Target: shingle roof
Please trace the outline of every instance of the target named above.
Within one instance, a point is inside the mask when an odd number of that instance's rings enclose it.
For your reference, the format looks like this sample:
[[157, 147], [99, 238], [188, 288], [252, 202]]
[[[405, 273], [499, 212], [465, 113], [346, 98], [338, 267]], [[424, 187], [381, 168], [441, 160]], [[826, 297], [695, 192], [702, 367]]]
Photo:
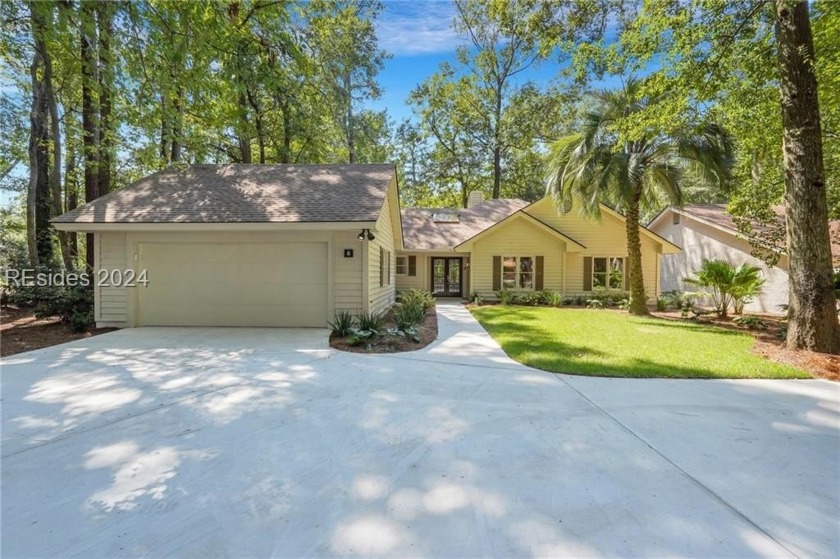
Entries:
[[169, 169], [148, 176], [124, 188], [108, 194], [54, 219], [58, 223], [205, 223], [374, 221], [378, 218], [395, 171], [394, 166], [387, 164], [315, 165], [260, 165], [242, 164], [208, 165], [201, 164]]
[[[732, 217], [726, 210], [726, 206], [722, 204], [696, 204], [683, 206], [682, 211], [688, 215], [696, 217], [725, 228], [730, 229], [734, 233], [739, 232]], [[840, 220], [829, 220], [829, 227], [832, 258], [835, 266], [840, 265]], [[773, 206], [772, 210], [776, 216], [777, 227], [785, 228], [785, 206]], [[753, 228], [759, 231], [768, 230], [770, 226], [756, 222], [752, 222]]]
[[[527, 201], [519, 199], [496, 199], [483, 202], [469, 209], [447, 210], [431, 208], [406, 208], [402, 210], [402, 221], [404, 244], [406, 250], [449, 250], [519, 210], [529, 205]], [[458, 222], [445, 221], [441, 222], [433, 220], [433, 215], [443, 212], [457, 214]]]

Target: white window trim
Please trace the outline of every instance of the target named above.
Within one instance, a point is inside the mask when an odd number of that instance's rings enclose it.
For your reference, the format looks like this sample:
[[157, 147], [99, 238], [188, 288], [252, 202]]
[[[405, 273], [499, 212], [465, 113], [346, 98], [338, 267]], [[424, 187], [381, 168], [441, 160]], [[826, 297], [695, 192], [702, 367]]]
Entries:
[[[515, 262], [515, 271], [516, 275], [515, 280], [515, 286], [508, 291], [536, 291], [536, 269], [537, 255], [520, 255], [512, 256], [503, 254], [501, 257], [501, 275], [500, 282], [502, 290], [506, 290], [504, 283], [505, 265], [504, 267], [505, 258], [514, 258]], [[532, 262], [531, 281], [531, 288], [520, 287], [521, 281], [521, 276], [520, 259], [523, 258], [531, 258]]]
[[[608, 290], [617, 291], [624, 291], [625, 287], [626, 279], [628, 268], [628, 256], [612, 255], [593, 255], [592, 260], [591, 283], [593, 292], [597, 287], [602, 287]], [[596, 268], [595, 263], [596, 259], [600, 259], [602, 258], [608, 259], [621, 258], [622, 260], [622, 283], [620, 287], [616, 288], [611, 288], [607, 286], [596, 286], [596, 280], [595, 282], [596, 274], [595, 270]], [[609, 275], [609, 266], [608, 264], [606, 274]]]

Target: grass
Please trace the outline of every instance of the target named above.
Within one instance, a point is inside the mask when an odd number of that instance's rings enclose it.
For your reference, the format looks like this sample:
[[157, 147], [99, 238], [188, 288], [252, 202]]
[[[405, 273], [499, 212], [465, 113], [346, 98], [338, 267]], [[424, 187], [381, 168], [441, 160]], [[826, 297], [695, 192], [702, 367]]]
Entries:
[[749, 334], [712, 326], [654, 318], [644, 318], [610, 310], [545, 308], [541, 307], [490, 306], [471, 309], [472, 313], [511, 357], [522, 364], [549, 371], [594, 376], [696, 378], [812, 378], [807, 372], [790, 366], [771, 362], [751, 352], [756, 340]]

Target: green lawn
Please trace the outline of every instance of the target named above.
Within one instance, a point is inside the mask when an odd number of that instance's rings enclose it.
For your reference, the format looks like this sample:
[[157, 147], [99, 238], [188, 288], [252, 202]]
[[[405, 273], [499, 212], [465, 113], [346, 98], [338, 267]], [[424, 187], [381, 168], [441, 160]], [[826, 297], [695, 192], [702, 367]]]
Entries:
[[796, 368], [771, 362], [751, 352], [755, 342], [749, 334], [706, 325], [652, 318], [640, 318], [625, 313], [607, 310], [501, 306], [472, 308], [472, 313], [512, 358], [523, 364], [548, 371], [595, 376], [699, 378], [811, 378], [808, 373]]

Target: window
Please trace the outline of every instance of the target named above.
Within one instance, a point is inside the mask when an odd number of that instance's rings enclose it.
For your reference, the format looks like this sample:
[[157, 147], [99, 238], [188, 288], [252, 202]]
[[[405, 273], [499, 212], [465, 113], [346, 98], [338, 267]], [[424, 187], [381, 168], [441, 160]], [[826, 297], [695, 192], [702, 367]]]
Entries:
[[391, 252], [384, 249], [385, 248], [380, 247], [380, 287], [388, 286], [391, 282]]
[[507, 290], [523, 289], [528, 290], [534, 289], [534, 284], [535, 280], [534, 273], [534, 257], [530, 256], [502, 256], [502, 280], [501, 285], [502, 289]]
[[408, 271], [408, 258], [405, 256], [396, 256], [396, 275], [406, 275]]
[[625, 259], [622, 257], [595, 257], [593, 260], [593, 272], [592, 284], [593, 288], [600, 287], [610, 289], [623, 289], [624, 283], [624, 271]]

